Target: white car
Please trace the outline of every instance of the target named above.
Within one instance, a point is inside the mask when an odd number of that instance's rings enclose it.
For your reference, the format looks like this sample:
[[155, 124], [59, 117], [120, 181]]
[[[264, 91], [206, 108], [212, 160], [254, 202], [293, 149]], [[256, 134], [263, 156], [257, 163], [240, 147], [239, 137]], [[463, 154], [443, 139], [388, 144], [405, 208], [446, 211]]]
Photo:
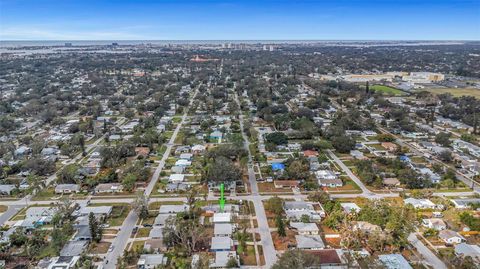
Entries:
[[111, 245], [108, 250], [108, 252], [109, 252], [113, 251], [114, 247], [115, 246]]

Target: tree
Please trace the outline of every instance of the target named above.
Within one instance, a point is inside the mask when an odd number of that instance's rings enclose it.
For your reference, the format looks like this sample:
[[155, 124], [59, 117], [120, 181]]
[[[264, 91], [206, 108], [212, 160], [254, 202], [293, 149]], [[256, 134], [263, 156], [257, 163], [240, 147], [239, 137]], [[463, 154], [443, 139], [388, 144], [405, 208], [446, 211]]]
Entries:
[[77, 180], [77, 175], [79, 167], [77, 164], [67, 164], [57, 175], [58, 176], [58, 180], [60, 183], [69, 184], [74, 184], [78, 183]]
[[286, 170], [287, 170], [287, 174], [293, 179], [303, 180], [307, 178], [310, 174], [309, 170], [308, 165], [304, 163], [300, 160], [293, 160], [288, 166]]
[[447, 162], [451, 162], [453, 159], [452, 152], [449, 150], [444, 150], [439, 153], [439, 157], [442, 161]]
[[318, 190], [313, 193], [310, 193], [308, 196], [309, 200], [323, 204], [327, 203], [331, 199], [328, 193], [322, 190]]
[[199, 221], [199, 217], [195, 212], [190, 211], [185, 213], [180, 213], [167, 219], [165, 226], [163, 230], [164, 242], [167, 246], [174, 247], [181, 251], [184, 250], [189, 257], [202, 246], [205, 247], [207, 239], [205, 227]]
[[449, 147], [451, 143], [450, 139], [451, 135], [450, 133], [443, 132], [439, 132], [435, 137], [435, 142], [445, 147]]
[[133, 208], [139, 217], [140, 219], [144, 219], [148, 217], [149, 216], [148, 205], [148, 196], [147, 198], [144, 192], [137, 192], [137, 195], [135, 200], [133, 203]]
[[269, 198], [265, 203], [265, 209], [277, 215], [279, 215], [283, 214], [284, 211], [283, 206], [283, 200], [277, 196], [276, 196]]
[[281, 215], [277, 215], [275, 220], [278, 234], [281, 237], [285, 237], [286, 235], [285, 225], [282, 219]]
[[94, 212], [90, 212], [89, 217], [89, 226], [92, 239], [94, 241], [98, 243], [101, 239], [102, 238], [103, 230], [101, 226], [93, 213]]
[[394, 142], [395, 140], [395, 138], [390, 134], [381, 134], [377, 135], [377, 140], [381, 142]]
[[293, 250], [287, 250], [277, 261], [272, 267], [272, 269], [299, 269], [314, 268], [319, 267], [321, 262], [319, 257], [313, 254], [297, 249]]
[[344, 135], [340, 136], [336, 136], [332, 138], [332, 146], [340, 153], [347, 153], [355, 147], [355, 140], [353, 140], [350, 136]]
[[237, 260], [233, 257], [231, 257], [228, 261], [226, 265], [226, 268], [237, 268], [239, 267], [238, 264]]
[[129, 192], [130, 192], [134, 189], [137, 178], [134, 174], [130, 173], [128, 173], [123, 177], [122, 182], [122, 184], [125, 190]]
[[222, 156], [218, 156], [213, 163], [208, 166], [207, 177], [209, 181], [221, 182], [232, 181], [236, 181], [241, 179], [241, 171], [231, 160], [226, 158]]
[[284, 145], [288, 143], [288, 137], [282, 132], [275, 132], [273, 133], [267, 134], [266, 137], [265, 136], [267, 142], [272, 143], [276, 145]]

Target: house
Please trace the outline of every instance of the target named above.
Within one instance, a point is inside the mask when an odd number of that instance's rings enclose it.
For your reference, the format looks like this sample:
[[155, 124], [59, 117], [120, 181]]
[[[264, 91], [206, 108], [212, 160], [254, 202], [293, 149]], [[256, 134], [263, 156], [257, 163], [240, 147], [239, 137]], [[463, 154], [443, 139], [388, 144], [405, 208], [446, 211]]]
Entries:
[[467, 209], [471, 208], [471, 205], [476, 204], [480, 204], [480, 198], [464, 198], [462, 199], [451, 199], [450, 201], [454, 204], [457, 209]]
[[182, 166], [184, 167], [189, 166], [191, 165], [191, 161], [186, 160], [182, 159], [180, 159], [175, 162], [175, 166]]
[[352, 150], [351, 149], [350, 154], [353, 158], [358, 159], [360, 160], [365, 158], [363, 153], [361, 151], [357, 150]]
[[312, 204], [302, 201], [285, 201], [283, 207], [285, 211], [313, 211], [314, 209], [314, 207], [312, 205]]
[[78, 193], [80, 190], [80, 186], [76, 184], [58, 184], [55, 188], [55, 193], [58, 194], [65, 194]]
[[82, 207], [76, 212], [78, 216], [87, 216], [91, 213], [92, 213], [96, 216], [101, 216], [105, 217], [110, 215], [112, 211], [113, 207], [111, 206], [88, 206], [90, 207], [85, 206], [83, 207]]
[[445, 230], [447, 227], [445, 223], [442, 219], [436, 218], [431, 218], [427, 219], [423, 219], [422, 221], [422, 225], [428, 228], [433, 229], [438, 231]]
[[215, 223], [214, 228], [214, 236], [218, 236], [219, 237], [223, 236], [230, 237], [233, 233], [233, 225], [229, 223]]
[[301, 220], [303, 216], [307, 216], [310, 220], [320, 220], [321, 218], [321, 214], [315, 210], [312, 204], [301, 201], [285, 201], [283, 207], [288, 218], [292, 220]]
[[381, 145], [382, 147], [391, 152], [395, 152], [398, 148], [399, 147], [395, 144], [391, 142], [382, 142]]
[[114, 193], [123, 191], [123, 185], [119, 183], [105, 183], [101, 184], [98, 184], [95, 189], [95, 193]]
[[159, 214], [175, 214], [188, 211], [188, 205], [183, 204], [185, 205], [161, 205], [159, 209]]
[[189, 153], [183, 153], [181, 154], [180, 154], [179, 158], [185, 160], [191, 161], [191, 160], [193, 156], [193, 154]]
[[427, 168], [420, 168], [419, 170], [418, 168], [418, 172], [426, 177], [426, 178], [431, 180], [433, 184], [434, 183], [439, 183], [441, 179], [441, 178], [438, 174], [434, 173], [431, 169]]
[[354, 203], [341, 203], [341, 205], [344, 210], [347, 214], [352, 212], [359, 213], [361, 209], [359, 206]]
[[353, 227], [353, 230], [359, 230], [365, 233], [368, 233], [379, 232], [382, 230], [380, 226], [364, 221], [356, 221]]
[[150, 230], [149, 234], [149, 238], [154, 239], [163, 239], [163, 228], [161, 227], [154, 227]]
[[171, 172], [176, 174], [180, 174], [184, 173], [185, 169], [185, 167], [183, 166], [172, 166], [170, 170]]
[[165, 191], [169, 192], [186, 191], [190, 188], [190, 186], [189, 184], [181, 183], [168, 183], [165, 187]]
[[21, 146], [14, 151], [14, 156], [19, 157], [23, 157], [31, 153], [31, 148], [25, 146]]
[[68, 269], [75, 268], [76, 265], [80, 257], [81, 256], [59, 256], [61, 257], [56, 257], [52, 258], [52, 262], [49, 265], [47, 269]]
[[215, 213], [222, 212], [226, 212], [237, 213], [239, 212], [239, 207], [238, 205], [230, 204], [225, 204], [223, 210], [223, 211], [221, 209], [219, 204], [217, 203], [211, 205], [202, 207], [203, 211], [204, 209], [207, 215], [208, 214], [212, 215]]
[[76, 227], [77, 231], [75, 235], [74, 236], [74, 241], [91, 241], [92, 239], [91, 231], [89, 225], [77, 225]]
[[3, 184], [1, 185], [0, 186], [0, 195], [11, 195], [13, 190], [17, 189], [16, 188], [16, 186], [12, 184]]
[[309, 250], [316, 250], [325, 248], [325, 245], [320, 235], [296, 235], [295, 238], [297, 243], [297, 247], [298, 249]]
[[305, 250], [309, 253], [310, 253], [316, 257], [318, 257], [320, 264], [319, 268], [326, 268], [331, 269], [336, 268], [340, 269], [343, 268], [347, 268], [347, 267], [340, 257], [344, 254], [342, 254], [342, 250], [328, 249], [321, 249], [317, 250]]
[[163, 265], [166, 265], [168, 260], [166, 256], [163, 255], [165, 254], [142, 254], [139, 259], [137, 263], [137, 268], [140, 269], [152, 269], [157, 268]]
[[396, 178], [384, 178], [382, 182], [383, 182], [383, 186], [384, 185], [387, 187], [396, 187], [400, 186], [400, 181]]
[[461, 243], [457, 245], [456, 245], [454, 250], [456, 255], [459, 256], [464, 257], [468, 257], [466, 256], [472, 257], [472, 259], [478, 263], [479, 261], [480, 263], [480, 247], [477, 245], [472, 245], [465, 243]]
[[209, 138], [218, 142], [219, 143], [221, 143], [223, 137], [223, 133], [220, 131], [216, 130], [214, 131], [210, 134]]
[[158, 214], [155, 219], [153, 225], [154, 226], [162, 227], [165, 226], [166, 222], [169, 219], [167, 218], [173, 217], [176, 215], [174, 214]]
[[41, 154], [43, 156], [52, 156], [57, 154], [58, 150], [59, 149], [48, 147], [42, 149]]
[[80, 256], [87, 247], [88, 246], [88, 242], [86, 241], [70, 241], [68, 242], [67, 242], [60, 252], [60, 256]]
[[169, 182], [174, 183], [180, 183], [184, 181], [184, 179], [185, 175], [183, 174], [171, 174], [169, 177]]
[[400, 254], [386, 254], [384, 255], [379, 255], [378, 257], [381, 263], [388, 269], [412, 269], [412, 268], [406, 259]]
[[468, 142], [458, 139], [457, 139], [453, 141], [453, 149], [459, 152], [465, 151], [469, 153], [469, 154], [478, 158], [480, 158], [480, 147]]
[[228, 251], [232, 250], [233, 245], [233, 241], [230, 237], [224, 236], [213, 236], [211, 242], [211, 246], [210, 248], [212, 252], [223, 251]]
[[206, 149], [207, 148], [203, 145], [197, 145], [199, 144], [192, 146], [192, 152], [194, 155], [198, 155], [203, 153]]
[[415, 209], [435, 209], [436, 207], [436, 205], [434, 203], [427, 199], [420, 199], [412, 198], [408, 198], [404, 200], [404, 202], [406, 205], [408, 204], [412, 205]]
[[274, 184], [275, 188], [298, 188], [299, 184], [300, 183], [296, 180], [274, 180]]
[[215, 223], [229, 223], [231, 222], [232, 214], [233, 213], [227, 212], [223, 213], [214, 213], [212, 222]]
[[[227, 264], [228, 264], [229, 260], [234, 259], [238, 262], [236, 263], [239, 264], [239, 258], [235, 251], [217, 251], [216, 253], [215, 251], [215, 256], [214, 261], [208, 266], [211, 268], [226, 268]], [[196, 267], [191, 267], [194, 268]]]
[[445, 230], [441, 230], [438, 234], [439, 238], [442, 239], [445, 243], [449, 245], [458, 244], [462, 243], [466, 241], [466, 239], [458, 233], [454, 231], [446, 229]]
[[319, 153], [317, 151], [313, 150], [305, 150], [303, 153], [305, 157], [318, 157], [319, 155]]
[[325, 187], [335, 188], [336, 187], [342, 187], [343, 185], [343, 183], [341, 179], [339, 178], [335, 178], [337, 179], [319, 179], [318, 182], [320, 186]]
[[139, 156], [148, 157], [150, 153], [150, 149], [147, 147], [136, 147], [135, 150], [136, 155]]
[[294, 229], [298, 232], [299, 235], [317, 235], [319, 234], [319, 230], [318, 226], [314, 223], [293, 222], [292, 222], [290, 222], [290, 227]]

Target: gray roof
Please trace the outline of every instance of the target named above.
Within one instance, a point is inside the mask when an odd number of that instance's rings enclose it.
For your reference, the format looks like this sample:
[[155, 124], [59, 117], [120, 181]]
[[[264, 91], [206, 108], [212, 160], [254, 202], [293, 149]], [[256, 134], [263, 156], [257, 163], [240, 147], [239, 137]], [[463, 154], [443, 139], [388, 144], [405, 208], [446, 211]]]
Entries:
[[302, 249], [323, 249], [325, 246], [323, 241], [320, 235], [307, 235], [309, 236], [301, 235], [297, 235], [295, 236], [297, 243], [297, 248]]
[[471, 245], [466, 243], [462, 243], [455, 246], [455, 253], [458, 255], [469, 256], [473, 258], [480, 259], [480, 247], [476, 245]]
[[59, 184], [55, 187], [55, 191], [58, 192], [62, 192], [66, 190], [74, 191], [78, 191], [80, 190], [80, 186], [76, 184]]
[[138, 261], [137, 265], [152, 266], [160, 265], [162, 264], [166, 264], [167, 260], [167, 257], [164, 256], [164, 254], [145, 254], [141, 255]]
[[83, 251], [87, 247], [88, 243], [87, 241], [69, 241], [62, 249], [60, 253], [60, 256], [79, 256]]
[[167, 219], [172, 216], [176, 216], [173, 214], [161, 214], [157, 215], [157, 216], [154, 221], [154, 225], [157, 226], [164, 226], [166, 222]]
[[152, 238], [163, 238], [163, 228], [159, 227], [154, 227], [150, 230], [149, 237]]
[[91, 237], [90, 227], [87, 225], [80, 225], [82, 226], [77, 226], [77, 232], [74, 238], [74, 240], [79, 240], [90, 239]]
[[400, 254], [389, 254], [385, 255], [379, 255], [378, 257], [379, 259], [384, 265], [387, 269], [410, 269], [412, 268], [406, 259]]
[[233, 227], [232, 224], [228, 223], [215, 223], [214, 230], [214, 235], [231, 235], [233, 231]]
[[16, 186], [12, 184], [3, 184], [1, 185], [0, 186], [0, 193], [6, 193], [10, 194], [10, 192], [16, 188]]
[[285, 202], [284, 203], [284, 209], [287, 210], [304, 210], [302, 209], [310, 210], [314, 210], [313, 206], [312, 205], [302, 201], [287, 201]]
[[178, 213], [187, 211], [188, 207], [188, 205], [183, 204], [181, 205], [161, 205], [159, 211], [160, 214], [165, 214]]
[[78, 211], [79, 215], [88, 215], [91, 213], [98, 215], [103, 214], [107, 215], [111, 213], [112, 209], [112, 206], [92, 206], [88, 207], [83, 207]]
[[211, 245], [211, 249], [215, 250], [218, 249], [220, 250], [229, 249], [233, 246], [233, 242], [231, 238], [229, 237], [223, 236], [219, 236], [217, 237], [212, 237]]

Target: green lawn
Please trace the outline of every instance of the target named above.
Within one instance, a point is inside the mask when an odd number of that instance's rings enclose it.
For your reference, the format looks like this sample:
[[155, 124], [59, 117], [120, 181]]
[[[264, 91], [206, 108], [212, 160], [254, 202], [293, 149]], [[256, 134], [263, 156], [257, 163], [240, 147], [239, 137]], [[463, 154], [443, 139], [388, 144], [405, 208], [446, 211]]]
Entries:
[[399, 95], [405, 95], [405, 92], [402, 91], [398, 89], [387, 86], [381, 85], [372, 85], [374, 86], [370, 86], [369, 88], [375, 91], [379, 91], [386, 94]]

